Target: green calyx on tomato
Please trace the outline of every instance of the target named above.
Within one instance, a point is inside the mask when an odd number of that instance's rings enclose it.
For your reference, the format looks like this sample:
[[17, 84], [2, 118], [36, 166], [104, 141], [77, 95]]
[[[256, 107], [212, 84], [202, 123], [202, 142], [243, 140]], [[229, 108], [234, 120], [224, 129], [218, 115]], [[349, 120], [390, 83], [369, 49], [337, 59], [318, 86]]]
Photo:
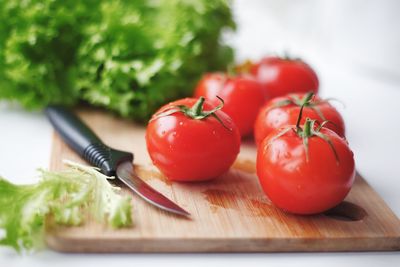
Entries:
[[214, 117], [217, 121], [223, 125], [227, 130], [232, 131], [232, 129], [226, 126], [223, 122], [215, 113], [217, 111], [222, 109], [224, 105], [224, 100], [218, 96], [216, 96], [220, 101], [221, 103], [217, 106], [211, 110], [207, 111], [203, 110], [203, 106], [205, 101], [205, 99], [202, 95], [195, 104], [191, 107], [189, 107], [185, 105], [176, 105], [153, 117], [150, 121], [150, 122], [161, 117], [167, 116], [175, 113], [180, 112], [184, 114], [185, 116], [195, 120], [201, 120], [206, 118], [210, 116]]
[[290, 99], [286, 99], [276, 103], [275, 105], [271, 107], [271, 109], [276, 108], [287, 106], [292, 104], [301, 107], [303, 106], [308, 107], [314, 110], [322, 120], [326, 121], [326, 118], [318, 107], [318, 105], [322, 103], [326, 103], [329, 101], [328, 99], [322, 100], [317, 101], [313, 100], [314, 92], [309, 92], [302, 98], [298, 97], [300, 96], [294, 95], [294, 94], [290, 96]]
[[[252, 69], [256, 64], [255, 62], [249, 59], [246, 59], [245, 61], [240, 64], [232, 66], [233, 65], [228, 65], [228, 73], [238, 74], [239, 73], [250, 74]], [[284, 61], [299, 61], [303, 62], [302, 58], [292, 56], [286, 51], [285, 50], [283, 54], [273, 54], [272, 56], [277, 59]]]
[[287, 128], [283, 130], [276, 136], [272, 140], [280, 137], [287, 133], [288, 131], [293, 130], [301, 138], [302, 138], [306, 156], [306, 161], [309, 162], [309, 139], [313, 137], [321, 138], [323, 140], [328, 144], [334, 153], [337, 164], [339, 164], [339, 157], [337, 152], [332, 142], [329, 137], [321, 132], [321, 129], [328, 123], [331, 121], [324, 120], [321, 124], [317, 120], [313, 120], [308, 117], [303, 125], [304, 126], [300, 126], [300, 120], [301, 122], [304, 107], [310, 105], [310, 102], [314, 94], [310, 92], [302, 99], [298, 101], [302, 102], [299, 114], [295, 128], [291, 127]]
[[284, 51], [283, 54], [276, 56], [279, 58], [283, 60], [290, 61], [303, 61], [300, 57], [296, 57], [292, 55], [287, 51]]
[[327, 121], [322, 122], [319, 126], [316, 126], [317, 120], [312, 120], [308, 118], [307, 118], [305, 124], [304, 122], [303, 128], [296, 124], [296, 131], [297, 135], [303, 139], [304, 149], [305, 147], [306, 153], [306, 158], [307, 162], [309, 161], [308, 144], [308, 139], [314, 137], [314, 136], [322, 139], [326, 142], [327, 142], [330, 147], [334, 153], [337, 164], [339, 164], [339, 158], [336, 150], [332, 142], [329, 137], [322, 133], [320, 131], [325, 124], [329, 122]]
[[228, 73], [232, 73], [232, 72], [236, 74], [240, 73], [241, 74], [249, 74], [251, 73], [251, 69], [254, 65], [254, 62], [248, 59], [243, 62], [243, 63], [233, 66], [233, 69], [232, 66], [229, 66], [228, 71]]

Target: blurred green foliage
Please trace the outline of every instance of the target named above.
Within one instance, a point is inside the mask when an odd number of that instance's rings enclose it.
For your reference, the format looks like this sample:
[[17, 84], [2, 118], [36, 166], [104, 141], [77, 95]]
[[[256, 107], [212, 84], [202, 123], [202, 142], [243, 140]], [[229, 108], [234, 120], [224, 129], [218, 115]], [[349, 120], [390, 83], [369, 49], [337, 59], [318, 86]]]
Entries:
[[225, 68], [231, 61], [233, 56], [232, 49], [221, 44], [220, 40], [222, 30], [235, 28], [228, 1], [222, 0], [153, 0], [143, 1], [121, 0], [9, 0], [0, 2], [0, 98], [18, 101], [25, 107], [31, 109], [38, 109], [50, 104], [73, 105], [81, 101], [104, 107], [121, 115], [143, 122], [161, 105], [173, 99], [190, 95], [196, 82], [204, 72]]

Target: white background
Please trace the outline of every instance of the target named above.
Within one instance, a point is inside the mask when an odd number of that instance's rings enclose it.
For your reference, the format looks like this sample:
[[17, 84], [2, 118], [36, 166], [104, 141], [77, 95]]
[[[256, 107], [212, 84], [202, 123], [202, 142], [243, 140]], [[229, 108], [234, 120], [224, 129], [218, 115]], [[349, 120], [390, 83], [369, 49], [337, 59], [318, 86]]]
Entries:
[[[320, 1], [312, 0], [248, 1], [235, 1], [234, 10], [239, 25], [238, 32], [233, 36], [228, 34], [226, 39], [236, 47], [239, 60], [249, 57], [256, 58], [268, 52], [280, 52], [287, 50], [297, 56], [301, 56], [317, 70], [321, 81], [321, 94], [325, 97], [335, 97], [344, 102], [345, 108], [338, 103], [337, 107], [342, 113], [346, 122], [348, 139], [356, 157], [357, 168], [394, 211], [400, 217], [399, 171], [400, 129], [400, 30], [399, 1], [370, 1], [352, 0]], [[254, 254], [101, 254], [80, 255], [76, 254], [62, 254], [50, 251], [43, 251], [30, 255], [21, 256], [6, 248], [0, 248], [0, 266], [86, 266], [90, 265], [103, 266], [113, 265], [118, 266], [220, 266], [225, 263], [234, 266], [286, 266], [290, 265], [303, 266], [369, 266], [400, 266], [400, 252], [366, 253], [276, 253]], [[0, 175], [17, 183], [36, 182], [35, 173], [36, 167], [48, 167], [51, 135], [51, 127], [41, 113], [29, 113], [12, 104], [0, 103]]]

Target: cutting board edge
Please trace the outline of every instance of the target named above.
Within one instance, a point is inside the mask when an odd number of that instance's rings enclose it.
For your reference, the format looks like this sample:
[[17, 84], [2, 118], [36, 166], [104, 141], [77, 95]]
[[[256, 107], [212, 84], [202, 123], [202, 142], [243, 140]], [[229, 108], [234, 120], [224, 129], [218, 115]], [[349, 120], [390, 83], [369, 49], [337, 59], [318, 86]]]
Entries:
[[[328, 238], [330, 239], [312, 238], [307, 239], [301, 238], [257, 238], [253, 239], [243, 238], [220, 239], [198, 238], [190, 238], [183, 240], [179, 238], [163, 238], [145, 239], [141, 238], [136, 242], [132, 242], [132, 239], [114, 239], [112, 243], [107, 242], [107, 240], [97, 239], [66, 239], [59, 236], [48, 233], [45, 240], [48, 247], [56, 251], [70, 253], [176, 253], [208, 253], [212, 252], [219, 253], [231, 253], [236, 252], [241, 253], [252, 252], [256, 253], [269, 252], [342, 252], [391, 251], [400, 251], [400, 236], [395, 237], [357, 238]], [[98, 246], [102, 242], [107, 243], [105, 246]]]

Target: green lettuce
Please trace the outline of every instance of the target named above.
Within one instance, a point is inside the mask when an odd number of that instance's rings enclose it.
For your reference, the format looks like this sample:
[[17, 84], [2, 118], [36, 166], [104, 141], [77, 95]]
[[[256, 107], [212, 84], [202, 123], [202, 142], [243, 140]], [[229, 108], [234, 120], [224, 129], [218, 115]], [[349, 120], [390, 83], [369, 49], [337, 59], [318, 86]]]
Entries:
[[141, 1], [119, 0], [8, 0], [0, 2], [0, 98], [14, 100], [31, 109], [42, 108], [49, 104], [73, 105], [83, 101], [106, 108], [126, 117], [132, 118], [138, 121], [145, 121], [160, 105], [177, 98], [190, 95], [196, 82], [204, 72], [223, 69], [232, 61], [232, 50], [221, 43], [221, 35], [224, 29], [235, 29], [228, 0], [157, 0]]
[[66, 162], [68, 166], [66, 170], [58, 172], [40, 170], [40, 183], [29, 185], [15, 185], [4, 179], [0, 178], [0, 227], [3, 231], [3, 236], [0, 236], [0, 244], [12, 247], [18, 251], [40, 247], [42, 243], [43, 227], [46, 218], [52, 217], [55, 223], [62, 225], [75, 226], [83, 224], [87, 216], [91, 216], [101, 223], [106, 223], [114, 228], [132, 226], [132, 213], [131, 198], [120, 194], [120, 188], [111, 185], [107, 179], [113, 179], [102, 174], [95, 168], [71, 162]]

